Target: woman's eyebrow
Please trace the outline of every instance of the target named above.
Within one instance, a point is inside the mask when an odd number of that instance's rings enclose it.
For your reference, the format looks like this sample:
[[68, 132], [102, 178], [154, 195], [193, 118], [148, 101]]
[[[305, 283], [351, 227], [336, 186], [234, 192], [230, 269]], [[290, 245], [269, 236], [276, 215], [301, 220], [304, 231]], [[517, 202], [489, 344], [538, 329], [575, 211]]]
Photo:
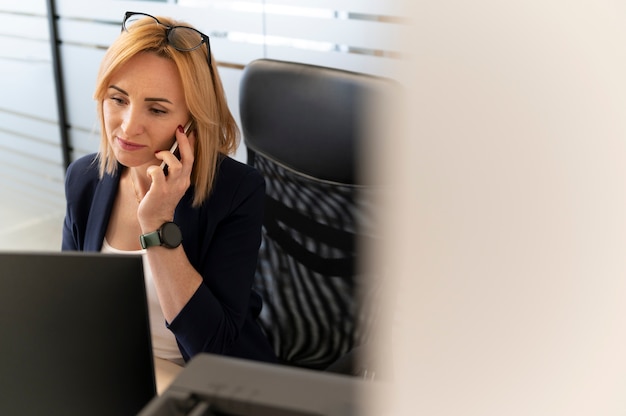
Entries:
[[[143, 101], [156, 102], [166, 102], [172, 104], [173, 104], [171, 101], [165, 98], [155, 97], [148, 97]], [[108, 87], [114, 89], [127, 96], [129, 95], [126, 91], [119, 87], [115, 85], [111, 85]]]
[[126, 91], [119, 87], [115, 85], [110, 85], [109, 87], [110, 89], [114, 89], [118, 91], [123, 94], [128, 96], [129, 95]]

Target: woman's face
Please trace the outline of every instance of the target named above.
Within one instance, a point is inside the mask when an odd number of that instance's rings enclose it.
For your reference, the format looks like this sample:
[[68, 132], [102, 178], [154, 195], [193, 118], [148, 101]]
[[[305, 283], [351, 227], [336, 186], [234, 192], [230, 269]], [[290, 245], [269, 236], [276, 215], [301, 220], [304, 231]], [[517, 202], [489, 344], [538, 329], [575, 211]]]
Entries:
[[132, 58], [117, 71], [111, 79], [103, 103], [104, 124], [107, 138], [117, 160], [123, 165], [129, 167], [147, 166], [160, 163], [154, 156], [156, 152], [170, 148], [174, 141], [175, 132], [178, 126], [186, 123], [189, 117], [184, 98], [182, 83], [177, 68], [173, 62], [152, 53], [141, 53]]

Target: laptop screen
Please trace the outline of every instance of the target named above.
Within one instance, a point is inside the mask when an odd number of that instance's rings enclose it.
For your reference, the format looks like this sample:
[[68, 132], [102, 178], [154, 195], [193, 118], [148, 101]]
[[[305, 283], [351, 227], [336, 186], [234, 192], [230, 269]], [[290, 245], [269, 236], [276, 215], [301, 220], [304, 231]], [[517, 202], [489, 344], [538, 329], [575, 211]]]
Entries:
[[135, 415], [156, 395], [154, 370], [142, 262], [140, 256], [74, 252], [28, 253], [0, 253], [0, 414], [91, 415]]

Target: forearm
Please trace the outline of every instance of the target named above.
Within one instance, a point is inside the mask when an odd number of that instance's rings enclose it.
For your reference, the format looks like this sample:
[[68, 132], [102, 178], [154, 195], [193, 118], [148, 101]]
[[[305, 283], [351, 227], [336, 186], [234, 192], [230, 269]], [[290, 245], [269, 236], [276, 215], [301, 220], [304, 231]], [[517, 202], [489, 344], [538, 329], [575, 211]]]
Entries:
[[147, 261], [152, 272], [158, 298], [165, 318], [167, 322], [172, 322], [196, 291], [202, 283], [202, 277], [189, 262], [185, 253], [182, 245], [174, 249], [171, 249], [159, 246], [151, 247], [147, 249]]

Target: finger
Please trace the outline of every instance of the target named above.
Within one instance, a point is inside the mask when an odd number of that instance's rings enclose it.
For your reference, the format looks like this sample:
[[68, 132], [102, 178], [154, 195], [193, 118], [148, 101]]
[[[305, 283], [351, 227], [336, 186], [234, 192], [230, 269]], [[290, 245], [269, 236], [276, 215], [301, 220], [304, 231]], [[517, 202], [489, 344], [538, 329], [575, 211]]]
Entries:
[[148, 167], [146, 171], [147, 176], [151, 179], [152, 183], [150, 188], [152, 188], [152, 185], [158, 185], [164, 182], [165, 180], [165, 176], [162, 170], [157, 166], [152, 166]]
[[[163, 160], [160, 166], [162, 170], [166, 167], [164, 166], [167, 165], [169, 170], [177, 168], [180, 164], [179, 160], [177, 155], [173, 153], [170, 149], [169, 151], [160, 151], [155, 154], [158, 159]], [[178, 149], [174, 152], [178, 153], [179, 151]]]

